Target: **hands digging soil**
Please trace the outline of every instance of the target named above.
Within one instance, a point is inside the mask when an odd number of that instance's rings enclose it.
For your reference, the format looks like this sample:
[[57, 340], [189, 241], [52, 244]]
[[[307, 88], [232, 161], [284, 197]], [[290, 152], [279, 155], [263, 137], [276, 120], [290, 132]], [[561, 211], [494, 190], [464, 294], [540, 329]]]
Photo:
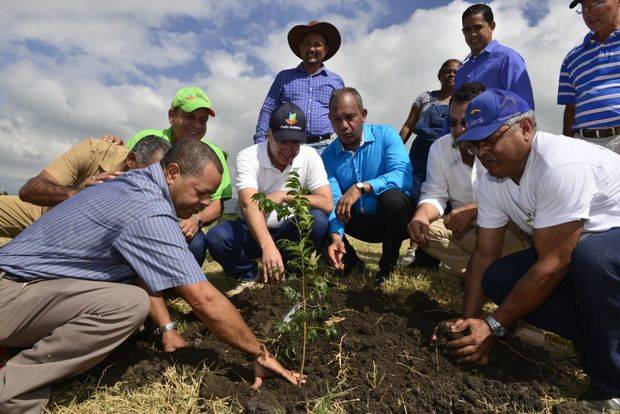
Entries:
[[488, 354], [495, 340], [488, 325], [483, 319], [471, 318], [468, 319], [457, 318], [444, 321], [438, 324], [434, 331], [431, 341], [433, 347], [445, 347], [448, 351], [449, 355], [456, 358], [457, 362], [475, 365], [485, 365], [488, 361]]
[[293, 384], [299, 386], [306, 383], [307, 376], [305, 375], [301, 376], [300, 373], [290, 370], [285, 369], [272, 354], [268, 351], [264, 345], [262, 345], [260, 355], [254, 360], [253, 365], [254, 376], [255, 376], [254, 382], [251, 388], [257, 390], [262, 386], [263, 380], [273, 374], [277, 374], [283, 377]]

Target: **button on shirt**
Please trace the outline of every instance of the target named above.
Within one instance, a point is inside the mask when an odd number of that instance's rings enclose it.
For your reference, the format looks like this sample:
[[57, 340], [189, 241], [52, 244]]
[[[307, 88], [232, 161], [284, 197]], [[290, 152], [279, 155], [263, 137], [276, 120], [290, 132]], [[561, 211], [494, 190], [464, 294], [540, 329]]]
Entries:
[[620, 31], [615, 31], [603, 43], [599, 43], [594, 37], [593, 31], [585, 36], [583, 43], [569, 52], [562, 63], [559, 84], [557, 102], [561, 105], [575, 104], [575, 119], [572, 129], [576, 131], [583, 128], [588, 129], [594, 129], [620, 125]]
[[531, 83], [524, 60], [516, 51], [500, 44], [494, 39], [476, 56], [469, 55], [466, 59], [464, 64], [458, 71], [456, 75], [455, 86], [455, 90], [459, 88], [462, 84], [472, 82], [477, 82], [481, 83], [488, 88], [493, 88], [510, 91], [518, 95], [528, 103], [531, 109], [534, 109], [534, 101]]
[[328, 118], [328, 106], [330, 97], [333, 90], [344, 87], [344, 82], [340, 76], [322, 67], [319, 71], [311, 75], [306, 71], [302, 64], [294, 68], [282, 71], [278, 73], [265, 99], [260, 111], [254, 139], [255, 143], [265, 142], [271, 114], [283, 103], [291, 102], [298, 106], [304, 113], [307, 119], [306, 132], [308, 136], [324, 135], [333, 133], [333, 129]]
[[[361, 196], [352, 208], [356, 213], [371, 215], [376, 214], [378, 196], [384, 192], [391, 189], [399, 190], [410, 196], [413, 182], [412, 167], [406, 150], [398, 133], [391, 126], [366, 124], [363, 128], [363, 141], [360, 147], [355, 151], [348, 151], [344, 149], [339, 139], [331, 143], [322, 154], [323, 161], [326, 169], [335, 206], [349, 188], [359, 182], [365, 182], [372, 186], [372, 191]], [[329, 229], [330, 233], [344, 234], [344, 223], [337, 219], [334, 208], [329, 218]]]
[[26, 280], [72, 278], [113, 282], [131, 282], [137, 275], [153, 293], [173, 287], [201, 282], [207, 280], [190, 251], [177, 222], [177, 214], [173, 206], [161, 166], [157, 163], [147, 168], [128, 172], [115, 179], [87, 188], [52, 209], [0, 250], [0, 269]]

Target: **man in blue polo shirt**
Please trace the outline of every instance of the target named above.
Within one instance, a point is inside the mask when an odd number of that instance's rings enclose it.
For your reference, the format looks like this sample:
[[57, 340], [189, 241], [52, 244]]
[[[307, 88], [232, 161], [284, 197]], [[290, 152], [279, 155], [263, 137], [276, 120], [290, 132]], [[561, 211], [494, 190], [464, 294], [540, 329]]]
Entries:
[[331, 236], [331, 243], [328, 248], [328, 257], [333, 266], [348, 273], [354, 267], [362, 265], [353, 248], [346, 240], [345, 233], [367, 242], [384, 244], [379, 264], [379, 271], [374, 278], [378, 284], [389, 276], [396, 263], [402, 242], [407, 236], [407, 225], [412, 212], [410, 196], [413, 180], [412, 167], [406, 150], [397, 132], [391, 127], [384, 125], [364, 124], [368, 112], [363, 106], [361, 95], [353, 88], [347, 87], [334, 91], [330, 99], [329, 106], [330, 112], [329, 116], [338, 138], [327, 147], [322, 155], [330, 184], [335, 207], [331, 214], [328, 229]]
[[486, 4], [475, 4], [466, 9], [462, 14], [463, 34], [471, 52], [467, 57], [465, 62], [456, 74], [455, 90], [465, 83], [476, 82], [482, 83], [486, 88], [496, 88], [510, 91], [518, 95], [526, 101], [531, 109], [535, 109], [531, 83], [524, 60], [516, 51], [501, 44], [493, 39], [493, 32], [496, 26], [492, 9]]
[[305, 25], [299, 25], [292, 28], [288, 34], [288, 40], [289, 46], [295, 55], [302, 59], [302, 63], [295, 68], [284, 70], [278, 73], [265, 99], [260, 111], [254, 139], [254, 144], [266, 141], [266, 132], [268, 128], [270, 119], [274, 111], [286, 102], [291, 102], [301, 108], [307, 119], [306, 143], [316, 149], [320, 153], [333, 139], [333, 130], [328, 118], [328, 104], [332, 91], [344, 86], [342, 78], [337, 74], [327, 70], [323, 63], [335, 55], [340, 46], [341, 40], [339, 32], [332, 24], [325, 22], [312, 21]]
[[[299, 375], [284, 369], [249, 329], [234, 306], [208, 282], [189, 250], [177, 222], [177, 217], [186, 218], [205, 206], [221, 182], [222, 166], [213, 150], [196, 140], [185, 140], [172, 146], [162, 161], [147, 168], [134, 170], [95, 186], [89, 187], [52, 209], [0, 250], [0, 346], [25, 348], [0, 368], [0, 412], [8, 414], [40, 411], [50, 398], [50, 384], [94, 366], [140, 327], [149, 310], [148, 296], [143, 289], [130, 285], [137, 279], [154, 296], [171, 287], [191, 305], [199, 319], [224, 342], [254, 357], [254, 388], [258, 388], [268, 373], [278, 374], [297, 384], [300, 380]], [[157, 323], [162, 322], [159, 308], [152, 308], [151, 315]]]
[[563, 62], [559, 79], [558, 104], [565, 105], [563, 124], [563, 133], [567, 136], [573, 136], [603, 146], [620, 154], [620, 85], [618, 81], [620, 74], [620, 4], [619, 0], [573, 0], [570, 4], [570, 9], [578, 6], [577, 13], [581, 14], [590, 31], [585, 37], [583, 42], [568, 53]]

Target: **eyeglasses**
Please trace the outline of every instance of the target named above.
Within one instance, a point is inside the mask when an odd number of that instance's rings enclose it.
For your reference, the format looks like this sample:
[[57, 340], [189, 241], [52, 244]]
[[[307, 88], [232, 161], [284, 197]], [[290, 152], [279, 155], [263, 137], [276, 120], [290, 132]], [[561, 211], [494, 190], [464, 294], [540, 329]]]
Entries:
[[458, 126], [462, 126], [460, 127], [466, 128], [466, 122], [464, 118], [460, 120], [452, 118], [450, 118], [449, 123], [450, 128], [455, 128]]
[[607, 1], [605, 0], [597, 0], [588, 5], [584, 5], [582, 2], [575, 11], [578, 15], [581, 15], [587, 11], [601, 8], [606, 5]]
[[502, 133], [494, 137], [490, 137], [486, 139], [479, 141], [470, 141], [471, 146], [470, 148], [476, 153], [484, 152], [488, 152], [492, 151], [500, 140], [504, 137], [507, 132], [513, 128], [517, 124], [513, 124], [508, 126]]

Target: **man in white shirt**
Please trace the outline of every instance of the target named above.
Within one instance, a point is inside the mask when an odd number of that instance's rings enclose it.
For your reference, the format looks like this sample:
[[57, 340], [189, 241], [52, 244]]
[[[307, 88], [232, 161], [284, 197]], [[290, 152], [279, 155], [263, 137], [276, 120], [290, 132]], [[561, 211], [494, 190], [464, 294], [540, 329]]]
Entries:
[[286, 182], [291, 172], [297, 172], [302, 187], [309, 190], [310, 194], [306, 196], [310, 203], [312, 216], [314, 220], [311, 237], [316, 248], [321, 250], [328, 224], [328, 215], [332, 209], [332, 198], [326, 171], [319, 155], [313, 148], [301, 145], [306, 139], [306, 117], [299, 107], [291, 103], [284, 103], [274, 112], [270, 120], [270, 130], [267, 141], [254, 145], [243, 150], [236, 157], [236, 186], [238, 191], [239, 203], [237, 211], [240, 218], [234, 221], [223, 222], [210, 229], [206, 237], [207, 247], [211, 255], [223, 268], [226, 274], [236, 278], [241, 281], [256, 280], [258, 267], [254, 259], [262, 258], [264, 282], [278, 283], [283, 280], [285, 267], [281, 252], [277, 248], [276, 241], [283, 239], [296, 240], [298, 236], [294, 220], [289, 217], [278, 221], [275, 211], [266, 216], [252, 199], [253, 195], [259, 192], [265, 193], [269, 199], [277, 203], [283, 203], [291, 198], [287, 193]]
[[[450, 133], [440, 138], [431, 145], [427, 167], [427, 178], [422, 187], [422, 192], [417, 209], [408, 226], [408, 231], [411, 239], [430, 255], [440, 260], [456, 274], [465, 274], [467, 263], [476, 243], [476, 224], [477, 208], [473, 192], [474, 186], [487, 171], [477, 160], [471, 152], [464, 148], [454, 148], [453, 142], [465, 132], [465, 112], [468, 102], [486, 90], [485, 86], [477, 82], [464, 84], [453, 93], [450, 102]], [[510, 230], [505, 233], [503, 255], [525, 249], [529, 244]], [[449, 200], [452, 210], [447, 214], [443, 215]]]
[[[582, 141], [537, 131], [533, 113], [523, 99], [510, 92], [491, 89], [473, 99], [466, 109], [466, 132], [456, 143], [468, 142], [489, 173], [482, 178], [477, 191], [479, 232], [476, 246], [467, 268], [465, 297], [462, 317], [451, 322], [453, 332], [471, 332], [447, 345], [460, 362], [486, 363], [490, 349], [497, 338], [505, 335], [506, 329], [520, 319], [569, 339], [582, 354], [584, 369], [591, 379], [590, 388], [582, 398], [597, 409], [620, 409], [620, 254], [620, 156], [607, 149]], [[533, 247], [500, 259], [505, 227], [510, 219], [533, 238]], [[481, 313], [486, 296], [500, 306], [483, 320]]]

